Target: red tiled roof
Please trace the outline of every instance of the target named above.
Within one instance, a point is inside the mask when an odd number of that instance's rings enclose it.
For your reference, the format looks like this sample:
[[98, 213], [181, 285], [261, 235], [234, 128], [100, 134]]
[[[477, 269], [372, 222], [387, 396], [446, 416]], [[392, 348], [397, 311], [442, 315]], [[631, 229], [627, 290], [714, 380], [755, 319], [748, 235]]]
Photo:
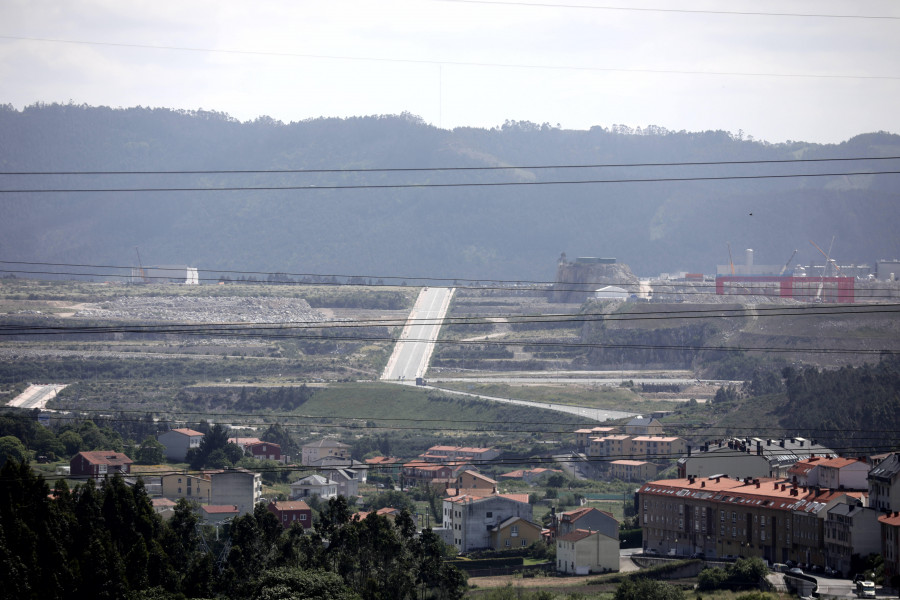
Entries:
[[122, 453], [109, 451], [90, 451], [88, 452], [80, 452], [79, 455], [83, 457], [90, 463], [96, 465], [101, 465], [120, 466], [133, 464], [133, 461], [126, 455]]
[[174, 432], [189, 436], [201, 436], [205, 435], [201, 432], [187, 428], [177, 428], [170, 431]]
[[559, 541], [572, 542], [576, 542], [588, 537], [599, 532], [593, 532], [588, 530], [580, 529], [576, 529], [576, 530], [565, 535], [557, 538]]
[[900, 526], [900, 512], [894, 512], [885, 514], [878, 517], [878, 521], [882, 523], [887, 525], [896, 527]]

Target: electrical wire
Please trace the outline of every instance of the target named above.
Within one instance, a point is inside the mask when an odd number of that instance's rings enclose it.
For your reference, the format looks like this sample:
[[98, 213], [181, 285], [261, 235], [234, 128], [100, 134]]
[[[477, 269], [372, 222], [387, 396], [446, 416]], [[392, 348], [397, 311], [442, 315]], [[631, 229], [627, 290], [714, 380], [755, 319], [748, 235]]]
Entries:
[[536, 181], [472, 182], [432, 183], [364, 184], [324, 185], [313, 184], [299, 185], [193, 187], [143, 187], [121, 188], [88, 188], [0, 189], [0, 194], [63, 193], [134, 193], [157, 192], [221, 192], [250, 191], [302, 191], [392, 189], [440, 189], [470, 187], [511, 187], [565, 185], [623, 184], [630, 183], [666, 183], [683, 182], [776, 179], [865, 175], [885, 175], [900, 174], [900, 170], [885, 170], [881, 171], [856, 171], [821, 173], [711, 176], [636, 178]]
[[872, 157], [799, 158], [787, 159], [725, 161], [693, 161], [575, 164], [499, 166], [384, 167], [380, 168], [317, 168], [295, 169], [225, 169], [203, 170], [114, 170], [52, 171], [0, 171], [0, 176], [57, 176], [88, 175], [92, 176], [109, 175], [157, 175], [268, 174], [377, 173], [408, 172], [450, 172], [569, 169], [625, 168], [750, 165], [792, 164], [867, 161], [900, 160], [900, 156], [877, 156]]

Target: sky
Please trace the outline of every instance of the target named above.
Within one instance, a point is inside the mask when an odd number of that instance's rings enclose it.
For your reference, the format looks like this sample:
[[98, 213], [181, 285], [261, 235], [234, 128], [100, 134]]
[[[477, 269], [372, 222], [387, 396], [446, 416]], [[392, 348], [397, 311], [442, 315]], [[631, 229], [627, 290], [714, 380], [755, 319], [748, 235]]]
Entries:
[[138, 106], [225, 112], [244, 122], [265, 116], [286, 122], [316, 118], [411, 113], [440, 128], [495, 127], [510, 119], [580, 129], [621, 125], [693, 131], [722, 130], [774, 143], [792, 140], [834, 144], [873, 130], [900, 133], [900, 4], [894, 0], [731, 0], [569, 0], [565, 2], [466, 0], [178, 0], [3, 0], [0, 7], [0, 102], [19, 109], [40, 101], [123, 107]]

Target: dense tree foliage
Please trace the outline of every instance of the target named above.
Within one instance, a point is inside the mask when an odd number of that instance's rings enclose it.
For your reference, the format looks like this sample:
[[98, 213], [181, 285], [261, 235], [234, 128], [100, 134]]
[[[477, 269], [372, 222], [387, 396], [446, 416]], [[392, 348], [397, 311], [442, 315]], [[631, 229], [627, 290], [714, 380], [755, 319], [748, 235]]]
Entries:
[[0, 472], [0, 598], [52, 600], [56, 598], [141, 599], [170, 598], [261, 598], [271, 600], [306, 598], [343, 600], [416, 599], [421, 597], [459, 599], [465, 592], [465, 577], [454, 567], [443, 562], [444, 544], [428, 529], [418, 535], [410, 513], [406, 510], [394, 521], [372, 514], [362, 521], [352, 518], [343, 496], [322, 505], [321, 516], [311, 533], [296, 525], [286, 532], [273, 514], [261, 505], [224, 528], [222, 541], [205, 535], [189, 502], [180, 500], [172, 517], [164, 523], [154, 511], [142, 483], [129, 488], [119, 476], [104, 480], [98, 488], [91, 480], [71, 491], [61, 479], [54, 490], [24, 462], [8, 461]]
[[900, 358], [884, 358], [878, 365], [866, 365], [857, 368], [847, 367], [834, 370], [821, 370], [814, 368], [785, 368], [783, 374], [788, 400], [783, 409], [783, 421], [803, 435], [814, 439], [845, 454], [866, 454], [893, 449], [894, 432], [900, 429], [900, 413], [896, 410], [900, 402]]

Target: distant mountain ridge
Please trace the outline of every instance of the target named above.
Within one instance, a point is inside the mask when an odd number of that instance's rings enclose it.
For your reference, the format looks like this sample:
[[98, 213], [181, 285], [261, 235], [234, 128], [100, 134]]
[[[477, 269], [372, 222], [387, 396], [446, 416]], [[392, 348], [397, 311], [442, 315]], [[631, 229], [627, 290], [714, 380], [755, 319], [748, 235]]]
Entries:
[[[658, 127], [634, 132], [618, 127], [571, 131], [530, 123], [508, 122], [499, 128], [440, 130], [411, 115], [311, 120], [287, 124], [264, 118], [242, 124], [222, 113], [140, 108], [119, 109], [53, 104], [25, 108], [0, 107], [0, 162], [3, 172], [66, 171], [269, 171], [329, 169], [334, 172], [110, 175], [2, 175], [2, 189], [187, 188], [217, 186], [233, 188], [294, 186], [287, 190], [18, 193], [0, 193], [0, 253], [5, 259], [133, 265], [135, 245], [149, 264], [191, 264], [212, 273], [222, 269], [377, 276], [552, 280], [558, 255], [615, 257], [640, 276], [681, 270], [710, 273], [727, 261], [726, 241], [736, 249], [755, 248], [758, 263], [782, 264], [797, 247], [796, 264], [821, 258], [807, 240], [827, 245], [835, 235], [833, 256], [843, 265], [900, 256], [900, 175], [757, 178], [762, 175], [899, 169], [900, 161], [583, 168], [534, 168], [547, 166], [610, 165], [900, 156], [900, 135], [868, 133], [836, 145], [759, 143], [722, 132], [672, 132]], [[411, 169], [516, 166], [516, 170], [390, 171], [362, 172], [347, 169]], [[646, 183], [546, 183], [656, 178]], [[449, 187], [376, 187], [406, 184], [445, 184]], [[729, 174], [746, 179], [704, 180]], [[319, 189], [337, 185], [362, 187], [341, 190]], [[467, 188], [460, 183], [501, 184]]]

